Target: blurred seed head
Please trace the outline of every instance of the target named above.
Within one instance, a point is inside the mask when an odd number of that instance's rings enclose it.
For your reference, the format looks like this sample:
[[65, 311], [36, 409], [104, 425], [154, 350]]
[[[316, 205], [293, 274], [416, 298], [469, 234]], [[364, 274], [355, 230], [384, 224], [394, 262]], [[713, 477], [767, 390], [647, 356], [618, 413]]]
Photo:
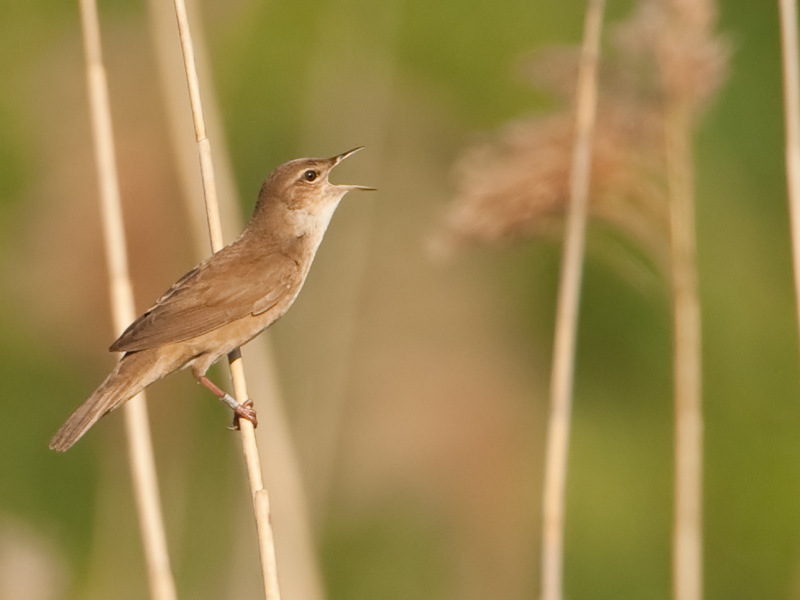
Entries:
[[726, 39], [714, 32], [717, 14], [715, 3], [711, 0], [641, 0], [632, 17], [616, 28], [614, 39], [621, 58], [630, 63], [639, 62], [657, 76], [656, 80], [662, 95], [680, 96], [690, 101], [695, 111], [703, 108], [725, 80], [730, 50]]
[[[557, 230], [563, 218], [569, 198], [569, 180], [574, 132], [572, 114], [563, 113], [548, 117], [523, 120], [509, 124], [490, 140], [468, 149], [456, 164], [457, 198], [446, 218], [445, 228], [436, 241], [440, 251], [451, 251], [472, 242], [487, 243], [549, 233]], [[663, 182], [661, 178], [661, 134], [657, 115], [636, 105], [605, 102], [599, 109], [593, 144], [591, 212], [623, 230], [658, 255], [665, 251], [668, 238]]]
[[[593, 141], [590, 204], [590, 214], [612, 225], [649, 253], [656, 263], [666, 267], [669, 241], [662, 107], [667, 94], [684, 94], [696, 110], [703, 106], [723, 82], [728, 53], [726, 45], [712, 33], [716, 13], [710, 0], [642, 0], [631, 18], [616, 28], [610, 57], [601, 61], [597, 114]], [[432, 250], [441, 257], [472, 243], [489, 243], [557, 232], [563, 220], [569, 200], [569, 183], [574, 136], [574, 102], [580, 52], [577, 48], [549, 48], [524, 61], [522, 72], [533, 84], [560, 99], [564, 107], [555, 114], [513, 121], [466, 150], [454, 165], [456, 197], [445, 218], [444, 226], [432, 242]]]

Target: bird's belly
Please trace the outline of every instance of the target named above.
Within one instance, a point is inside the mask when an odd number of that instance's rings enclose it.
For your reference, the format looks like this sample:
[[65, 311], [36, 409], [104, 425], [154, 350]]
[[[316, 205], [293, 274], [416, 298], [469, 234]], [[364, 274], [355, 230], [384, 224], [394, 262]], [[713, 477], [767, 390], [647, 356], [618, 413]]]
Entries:
[[[244, 345], [255, 337], [286, 312], [289, 307], [287, 303], [280, 302], [269, 310], [259, 315], [248, 315], [209, 332], [188, 340], [174, 344], [184, 346], [185, 360], [184, 368], [191, 368], [195, 374], [204, 374], [212, 364], [238, 347]], [[169, 345], [161, 348], [166, 349]]]

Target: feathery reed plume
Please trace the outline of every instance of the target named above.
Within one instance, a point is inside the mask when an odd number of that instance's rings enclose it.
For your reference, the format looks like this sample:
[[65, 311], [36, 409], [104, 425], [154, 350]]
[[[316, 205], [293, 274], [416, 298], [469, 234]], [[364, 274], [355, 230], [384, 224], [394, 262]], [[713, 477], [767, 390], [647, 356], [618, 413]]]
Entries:
[[[200, 95], [200, 90], [189, 23], [184, 0], [174, 0], [179, 33], [188, 85], [196, 138], [199, 149], [200, 163], [212, 251], [218, 252], [224, 245], [220, 220], [210, 142], [207, 136]], [[243, 446], [256, 520], [266, 600], [279, 600], [280, 594], [277, 576], [277, 567], [268, 493], [263, 484], [261, 464], [253, 425], [242, 418], [240, 425]], [[239, 348], [229, 354], [230, 370], [236, 397], [241, 404], [249, 398], [244, 369]]]
[[[486, 243], [552, 233], [563, 221], [568, 202], [571, 148], [574, 142], [574, 117], [566, 113], [517, 121], [505, 126], [496, 138], [468, 150], [456, 164], [457, 179], [460, 183], [456, 201], [446, 217], [445, 228], [437, 241], [444, 251], [453, 251], [475, 242]], [[592, 141], [591, 190], [588, 209], [592, 215], [613, 225], [648, 250], [656, 262], [666, 265], [668, 250], [667, 216], [663, 187], [658, 175], [662, 168], [660, 120], [652, 108], [617, 98], [600, 100]]]
[[[704, 37], [693, 42], [693, 48], [668, 62], [669, 74], [660, 78], [661, 62], [657, 60], [654, 42], [665, 25], [661, 7], [668, 0], [644, 0], [631, 18], [615, 28], [613, 57], [600, 65], [599, 95], [592, 151], [591, 191], [589, 205], [591, 215], [611, 224], [645, 248], [660, 266], [668, 267], [670, 237], [664, 121], [664, 84], [667, 80], [691, 93], [693, 111], [700, 112], [725, 78], [728, 47], [717, 38]], [[451, 253], [473, 243], [490, 243], [552, 233], [563, 221], [568, 201], [571, 151], [574, 141], [575, 78], [578, 70], [578, 53], [573, 48], [546, 48], [527, 61], [521, 71], [536, 85], [564, 101], [564, 108], [553, 114], [516, 120], [466, 150], [454, 166], [458, 186], [453, 204], [445, 216], [444, 226], [433, 241], [438, 252]], [[680, 49], [683, 42], [673, 32], [671, 45]], [[697, 21], [712, 13], [695, 8]]]
[[[537, 87], [550, 92], [564, 103], [563, 108], [553, 114], [529, 117], [512, 122], [465, 151], [457, 161], [454, 169], [458, 183], [455, 200], [445, 217], [444, 227], [433, 240], [435, 250], [446, 255], [476, 243], [484, 244], [535, 236], [551, 236], [563, 226], [570, 192], [569, 178], [575, 134], [575, 82], [578, 71], [579, 53], [571, 47], [546, 48], [525, 61], [521, 72]], [[591, 187], [589, 195], [589, 215], [616, 228], [647, 252], [656, 265], [667, 271], [669, 256], [669, 232], [664, 170], [663, 125], [658, 98], [618, 56], [599, 65], [597, 116], [592, 138]]]
[[785, 154], [790, 212], [797, 316], [800, 321], [800, 66], [798, 66], [798, 40], [797, 9], [795, 0], [780, 0], [780, 6], [782, 41], [783, 73], [784, 106], [786, 137], [786, 147]]
[[[136, 317], [131, 283], [128, 271], [125, 237], [116, 164], [107, 82], [102, 56], [99, 22], [95, 0], [81, 0], [80, 5], [95, 154], [97, 164], [102, 216], [109, 275], [113, 317], [115, 331], [120, 334]], [[158, 600], [174, 600], [176, 596], [175, 586], [171, 570], [159, 497], [159, 492], [152, 447], [145, 396], [143, 391], [130, 400], [124, 407], [126, 429], [132, 478], [146, 560], [151, 598]]]
[[543, 498], [541, 598], [545, 600], [560, 600], [563, 596], [563, 547], [566, 480], [575, 357], [582, 273], [588, 210], [592, 155], [592, 141], [596, 115], [597, 93], [597, 70], [605, 0], [590, 0], [585, 17], [584, 40], [578, 76], [574, 143], [569, 178], [569, 203], [558, 295], [550, 392], [551, 410], [548, 423]]

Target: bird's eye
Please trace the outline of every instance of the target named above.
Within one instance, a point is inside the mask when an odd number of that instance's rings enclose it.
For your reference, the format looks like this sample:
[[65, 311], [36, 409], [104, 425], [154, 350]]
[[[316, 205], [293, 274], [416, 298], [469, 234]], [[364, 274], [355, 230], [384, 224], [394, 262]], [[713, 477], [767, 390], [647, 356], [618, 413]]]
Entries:
[[311, 182], [315, 181], [318, 177], [318, 173], [314, 170], [306, 170], [303, 175], [303, 177], [306, 181]]

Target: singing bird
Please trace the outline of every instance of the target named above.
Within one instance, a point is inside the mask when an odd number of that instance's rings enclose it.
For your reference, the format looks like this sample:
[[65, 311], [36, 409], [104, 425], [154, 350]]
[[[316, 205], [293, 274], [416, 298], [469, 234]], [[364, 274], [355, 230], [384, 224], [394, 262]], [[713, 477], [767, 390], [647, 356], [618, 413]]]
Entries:
[[207, 369], [221, 357], [249, 341], [281, 317], [293, 303], [304, 283], [315, 255], [334, 212], [344, 195], [351, 190], [375, 190], [364, 186], [331, 184], [327, 178], [334, 167], [361, 148], [354, 149], [329, 159], [297, 159], [276, 167], [263, 184], [251, 220], [239, 238], [184, 275], [148, 310], [132, 323], [110, 347], [110, 351], [124, 353], [112, 372], [90, 397], [72, 414], [51, 440], [50, 449], [66, 451], [97, 421], [154, 382], [181, 368], [189, 368], [199, 381], [233, 409], [236, 415], [257, 423], [251, 401], [240, 404], [206, 377]]

